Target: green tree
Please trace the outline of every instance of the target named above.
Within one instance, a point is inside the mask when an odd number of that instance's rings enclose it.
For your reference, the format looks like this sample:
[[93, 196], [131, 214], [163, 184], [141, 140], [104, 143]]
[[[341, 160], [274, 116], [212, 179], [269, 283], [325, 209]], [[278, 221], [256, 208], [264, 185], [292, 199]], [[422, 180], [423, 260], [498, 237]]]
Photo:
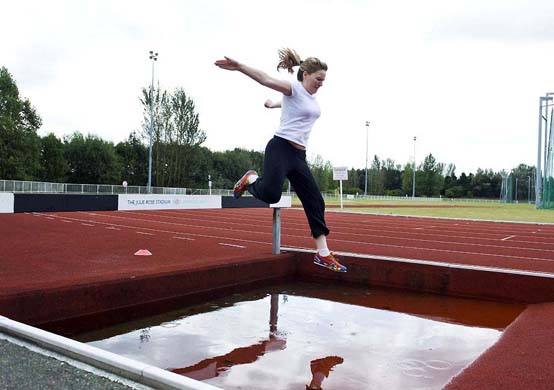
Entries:
[[[178, 163], [183, 165], [177, 168], [182, 174], [172, 182], [176, 187], [201, 188], [208, 188], [208, 174], [212, 181], [212, 185], [215, 189], [212, 178], [213, 164], [212, 153], [208, 148], [197, 145], [179, 145], [179, 152], [182, 156]], [[243, 171], [240, 175], [234, 178], [233, 185], [244, 173]]]
[[471, 180], [466, 174], [467, 173], [463, 172], [462, 173], [458, 179], [457, 181], [457, 185], [463, 188], [464, 195], [470, 192], [470, 188]]
[[459, 191], [447, 192], [452, 188], [457, 186], [457, 178], [455, 174], [456, 166], [453, 164], [449, 164], [446, 169], [443, 185], [443, 191], [441, 191], [446, 197], [450, 198], [454, 197], [458, 197], [460, 196], [455, 196]]
[[[413, 176], [414, 170], [412, 162], [407, 162], [401, 175], [401, 188], [404, 195], [412, 195], [413, 191]], [[419, 189], [417, 185], [417, 177], [416, 180], [416, 197]], [[417, 172], [417, 166], [416, 168], [416, 174]]]
[[39, 179], [44, 181], [55, 182], [64, 182], [66, 178], [69, 169], [69, 165], [64, 156], [64, 143], [52, 133], [51, 133], [41, 139], [40, 156], [40, 168]]
[[364, 194], [364, 186], [365, 180], [364, 171], [357, 169], [353, 168], [348, 170], [348, 181], [343, 189], [345, 193], [355, 194], [362, 195]]
[[148, 172], [148, 148], [142, 144], [136, 133], [132, 132], [127, 140], [119, 143], [114, 147], [121, 163], [121, 179], [127, 181], [130, 186], [131, 185], [141, 186], [147, 184]]
[[4, 66], [0, 70], [0, 178], [16, 180], [31, 180], [36, 178], [39, 172], [40, 156], [40, 138], [36, 133], [42, 123], [40, 117], [28, 99], [24, 99], [19, 96], [19, 91], [14, 79]]
[[397, 196], [401, 195], [402, 182], [401, 177], [400, 165], [396, 165], [392, 159], [388, 159], [383, 162], [384, 176], [384, 183], [385, 195], [392, 195]]
[[68, 181], [73, 183], [118, 184], [121, 182], [121, 163], [116, 153], [113, 144], [105, 141], [93, 135], [84, 136], [77, 132], [65, 139], [65, 157], [69, 164], [69, 170]]
[[153, 183], [158, 186], [174, 186], [181, 182], [194, 182], [195, 179], [186, 177], [193, 171], [187, 164], [191, 162], [197, 163], [190, 159], [189, 152], [201, 150], [193, 148], [200, 146], [206, 139], [206, 134], [199, 126], [199, 114], [195, 112], [195, 105], [193, 100], [187, 96], [183, 88], [178, 88], [171, 93], [160, 90], [159, 85], [153, 92], [143, 87], [141, 101], [143, 108], [143, 115], [142, 138], [149, 146], [151, 127], [151, 118], [150, 105], [152, 101], [152, 128], [153, 160], [152, 173]]
[[442, 170], [443, 172], [443, 165], [437, 163], [433, 155], [429, 153], [429, 155], [425, 157], [422, 168], [422, 172], [421, 177], [418, 177], [419, 180], [416, 180], [416, 185], [418, 185], [421, 193], [422, 194], [429, 197], [434, 196], [438, 196], [442, 187], [443, 183]]
[[264, 154], [261, 152], [244, 150], [246, 149], [235, 148], [234, 150], [221, 152], [212, 152], [212, 166], [209, 173], [214, 187], [221, 188], [233, 188], [235, 183], [244, 173], [247, 169], [253, 169], [257, 171], [259, 175], [263, 176], [263, 162]]
[[384, 195], [384, 173], [382, 169], [383, 163], [376, 154], [374, 156], [371, 165], [371, 167], [368, 172], [368, 194], [377, 195]]
[[448, 198], [463, 198], [466, 193], [466, 192], [462, 186], [452, 186], [445, 190], [445, 196]]
[[333, 168], [330, 162], [325, 160], [318, 154], [311, 163], [310, 161], [308, 164], [320, 191], [325, 192], [330, 191], [335, 189], [337, 187], [333, 181]]

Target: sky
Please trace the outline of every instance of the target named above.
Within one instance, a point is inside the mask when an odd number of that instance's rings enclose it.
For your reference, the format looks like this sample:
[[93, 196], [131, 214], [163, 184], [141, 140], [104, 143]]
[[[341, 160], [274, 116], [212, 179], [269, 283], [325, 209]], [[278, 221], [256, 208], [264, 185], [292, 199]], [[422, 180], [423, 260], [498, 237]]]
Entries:
[[44, 121], [38, 135], [53, 133], [61, 138], [77, 131], [117, 143], [142, 127], [141, 90], [153, 82], [149, 50], [160, 53], [154, 65], [154, 82], [169, 92], [181, 87], [194, 100], [202, 128], [208, 135], [204, 145], [214, 151], [231, 150], [238, 147], [262, 151], [279, 124], [280, 110], [263, 107], [265, 99], [280, 100], [279, 94], [260, 85], [240, 73], [217, 69], [213, 62], [225, 55], [279, 78], [291, 78], [286, 72], [276, 70], [278, 48], [292, 47], [304, 58], [313, 55], [328, 63], [327, 79], [316, 95], [322, 111], [310, 137], [307, 158], [313, 162], [317, 156], [337, 167], [365, 168], [366, 156], [392, 160], [403, 166], [415, 158], [418, 165], [431, 153], [439, 163], [456, 165], [456, 175], [484, 169], [509, 170], [522, 163], [536, 166], [539, 97], [554, 91], [554, 2], [550, 0], [283, 0], [275, 2], [256, 0], [104, 1], [0, 0], [3, 17], [0, 26], [0, 66], [5, 66], [16, 81], [21, 96], [30, 100]]

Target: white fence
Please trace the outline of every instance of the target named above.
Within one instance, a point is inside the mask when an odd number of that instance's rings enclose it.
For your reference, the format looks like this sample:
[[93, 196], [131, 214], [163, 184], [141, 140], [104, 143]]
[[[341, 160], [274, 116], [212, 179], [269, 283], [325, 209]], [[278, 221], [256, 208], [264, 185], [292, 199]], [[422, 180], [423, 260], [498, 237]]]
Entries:
[[[148, 194], [148, 186], [133, 186], [94, 184], [55, 183], [43, 182], [6, 180], [0, 180], [0, 192], [23, 193], [63, 193], [86, 194]], [[466, 202], [470, 203], [479, 202], [499, 203], [498, 199], [479, 199], [439, 198], [390, 196], [368, 195], [349, 195], [343, 194], [343, 200], [378, 200], [401, 201], [436, 202]], [[209, 195], [232, 196], [234, 191], [227, 189], [202, 189], [159, 187], [152, 187], [151, 194], [178, 195]], [[329, 199], [340, 200], [338, 192], [321, 193], [325, 199]], [[283, 195], [290, 195], [295, 196], [294, 192], [284, 192]]]
[[[23, 181], [11, 180], [0, 180], [0, 192], [25, 193], [63, 193], [86, 194], [148, 194], [148, 186], [129, 186], [117, 185], [95, 184], [52, 183], [46, 182]], [[187, 190], [183, 188], [153, 187], [151, 193], [156, 194], [186, 194]]]
[[[343, 194], [343, 200], [367, 200], [390, 201], [399, 201], [434, 202], [456, 202], [479, 203], [499, 203], [500, 199], [467, 198], [426, 197], [417, 197], [413, 198], [410, 196], [393, 196], [371, 195], [355, 195]], [[340, 200], [340, 193], [328, 192], [329, 193], [321, 193], [325, 199], [329, 199]]]
[[[0, 192], [19, 193], [59, 193], [82, 194], [148, 194], [148, 186], [128, 186], [118, 185], [96, 184], [55, 183], [28, 181], [6, 180], [0, 180]], [[161, 187], [152, 187], [151, 194], [176, 195], [209, 195], [232, 196], [234, 191], [226, 189], [199, 189], [183, 188]]]

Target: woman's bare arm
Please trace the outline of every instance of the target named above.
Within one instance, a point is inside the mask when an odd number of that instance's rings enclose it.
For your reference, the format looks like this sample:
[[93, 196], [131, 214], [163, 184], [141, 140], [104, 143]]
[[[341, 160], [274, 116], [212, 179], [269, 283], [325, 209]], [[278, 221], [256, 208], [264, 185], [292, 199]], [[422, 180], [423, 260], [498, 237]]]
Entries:
[[228, 57], [224, 57], [224, 59], [215, 61], [215, 65], [223, 69], [235, 71], [238, 71], [248, 76], [262, 85], [274, 90], [282, 93], [288, 96], [292, 95], [292, 87], [289, 81], [277, 79], [268, 75], [268, 74], [262, 71], [241, 63]]

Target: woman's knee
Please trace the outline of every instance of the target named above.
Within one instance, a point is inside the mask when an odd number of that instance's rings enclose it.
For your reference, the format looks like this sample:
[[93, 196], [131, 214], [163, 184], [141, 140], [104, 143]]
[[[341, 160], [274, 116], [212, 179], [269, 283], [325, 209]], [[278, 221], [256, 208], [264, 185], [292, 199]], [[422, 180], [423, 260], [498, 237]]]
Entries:
[[281, 198], [281, 192], [269, 192], [271, 193], [266, 193], [266, 196], [264, 197], [266, 202], [270, 204], [277, 203]]

